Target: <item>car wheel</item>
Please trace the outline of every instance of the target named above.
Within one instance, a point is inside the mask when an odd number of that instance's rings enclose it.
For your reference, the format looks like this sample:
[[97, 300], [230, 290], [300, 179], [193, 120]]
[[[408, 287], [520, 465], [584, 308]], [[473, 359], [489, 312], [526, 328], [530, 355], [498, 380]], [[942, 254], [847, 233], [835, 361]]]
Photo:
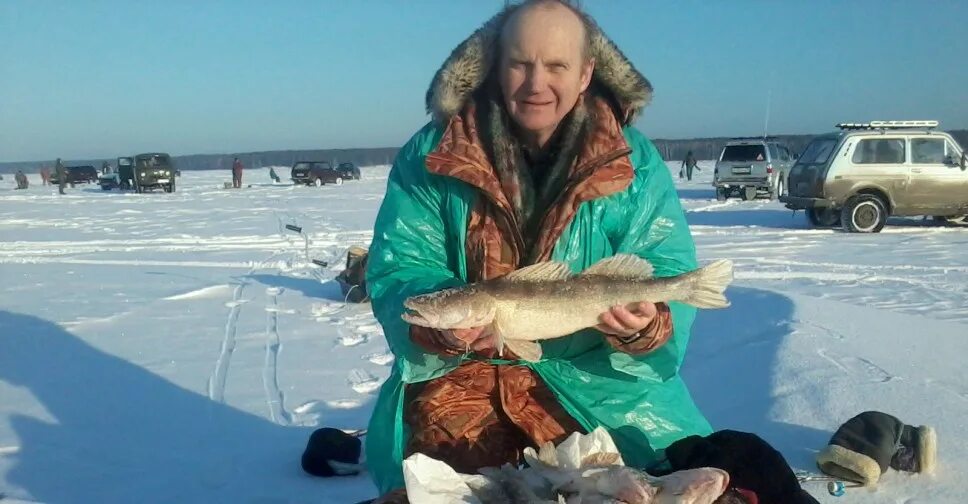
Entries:
[[343, 178], [339, 177], [335, 177], [337, 178], [334, 180], [335, 185], [337, 185], [338, 186], [343, 184]]
[[311, 184], [317, 187], [320, 187], [325, 184], [321, 178], [314, 178]]
[[717, 187], [716, 190], [716, 200], [719, 201], [726, 201], [728, 198], [728, 191], [726, 188], [722, 187]]
[[783, 192], [784, 188], [784, 184], [782, 178], [779, 178], [776, 183], [774, 190], [771, 193], [771, 199], [776, 199], [784, 194]]
[[757, 194], [757, 186], [744, 186], [741, 191], [741, 198], [745, 201], [751, 201], [755, 199]]
[[887, 208], [884, 202], [878, 196], [870, 194], [859, 194], [849, 199], [842, 210], [841, 217], [842, 225], [845, 231], [857, 233], [879, 233], [886, 223], [887, 217]]
[[840, 225], [840, 212], [829, 208], [813, 208], [805, 210], [809, 221], [813, 226], [820, 227], [832, 227]]

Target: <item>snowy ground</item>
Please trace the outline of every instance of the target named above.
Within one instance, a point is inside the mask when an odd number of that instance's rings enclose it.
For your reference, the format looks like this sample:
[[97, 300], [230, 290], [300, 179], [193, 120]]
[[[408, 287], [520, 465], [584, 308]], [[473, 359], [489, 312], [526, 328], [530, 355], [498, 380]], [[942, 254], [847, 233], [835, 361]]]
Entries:
[[[176, 194], [121, 194], [81, 185], [61, 197], [35, 180], [28, 191], [14, 191], [12, 176], [0, 182], [0, 443], [0, 491], [9, 501], [70, 502], [221, 502], [288, 503], [355, 502], [374, 495], [367, 476], [328, 480], [309, 477], [299, 469], [299, 455], [315, 426], [364, 427], [377, 389], [393, 361], [367, 305], [344, 304], [333, 279], [349, 246], [367, 245], [386, 179], [387, 167], [364, 168], [362, 181], [318, 188], [270, 184], [267, 170], [246, 170], [244, 191], [220, 189], [229, 172], [186, 172]], [[931, 503], [964, 501], [962, 475], [968, 470], [968, 369], [963, 364], [968, 348], [968, 229], [913, 220], [895, 220], [878, 236], [809, 229], [802, 215], [794, 217], [777, 202], [716, 202], [709, 182], [712, 165], [704, 162], [696, 181], [679, 185], [702, 261], [729, 257], [737, 262], [737, 279], [728, 294], [734, 305], [728, 310], [702, 312], [696, 323], [684, 373], [698, 403], [716, 427], [755, 431], [779, 448], [796, 468], [813, 469], [812, 458], [839, 424], [867, 408], [887, 411], [912, 424], [936, 425], [941, 442], [940, 468], [934, 478], [887, 474], [876, 491], [851, 490], [850, 502]], [[843, 500], [826, 496], [821, 484], [807, 487], [825, 503]], [[301, 226], [308, 240], [285, 229], [286, 223]], [[324, 269], [307, 259], [330, 261]]]

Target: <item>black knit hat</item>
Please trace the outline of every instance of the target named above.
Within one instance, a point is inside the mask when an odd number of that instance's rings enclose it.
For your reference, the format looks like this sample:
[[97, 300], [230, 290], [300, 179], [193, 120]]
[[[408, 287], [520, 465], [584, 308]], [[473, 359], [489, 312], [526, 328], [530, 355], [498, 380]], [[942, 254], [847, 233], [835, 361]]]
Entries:
[[307, 473], [317, 476], [325, 477], [354, 475], [360, 472], [359, 462], [362, 444], [359, 438], [338, 429], [325, 427], [314, 431], [310, 437], [308, 443], [301, 460], [302, 467]]

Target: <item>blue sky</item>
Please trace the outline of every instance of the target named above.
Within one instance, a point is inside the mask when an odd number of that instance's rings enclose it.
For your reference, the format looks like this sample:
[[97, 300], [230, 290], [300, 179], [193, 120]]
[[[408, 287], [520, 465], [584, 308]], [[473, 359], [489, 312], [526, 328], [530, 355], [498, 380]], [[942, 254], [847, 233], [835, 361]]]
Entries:
[[[399, 146], [427, 120], [423, 107], [424, 93], [432, 75], [451, 49], [504, 4], [502, 0], [215, 1], [1, 0], [0, 5], [0, 161], [119, 156], [137, 151], [167, 151], [173, 154], [224, 153], [297, 148]], [[894, 1], [696, 1], [584, 0], [585, 7], [656, 88], [655, 99], [637, 125], [652, 138], [759, 134], [763, 130], [767, 96], [771, 96], [770, 133], [810, 133], [828, 131], [835, 122], [877, 119], [939, 119], [945, 128], [968, 128], [968, 2], [954, 0]]]

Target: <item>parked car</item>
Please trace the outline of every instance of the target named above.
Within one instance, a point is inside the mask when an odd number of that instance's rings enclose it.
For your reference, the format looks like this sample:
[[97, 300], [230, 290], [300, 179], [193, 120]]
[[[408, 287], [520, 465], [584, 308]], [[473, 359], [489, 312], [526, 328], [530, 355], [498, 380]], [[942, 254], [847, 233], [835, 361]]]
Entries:
[[134, 187], [134, 158], [130, 157], [118, 157], [116, 166], [110, 168], [109, 172], [103, 173], [99, 176], [99, 183], [102, 189], [106, 191], [116, 188], [123, 190], [128, 190]]
[[293, 166], [291, 170], [291, 178], [295, 184], [300, 184], [320, 186], [330, 183], [340, 185], [343, 183], [344, 177], [326, 161], [297, 161]]
[[134, 167], [134, 185], [136, 192], [143, 193], [155, 189], [160, 189], [170, 193], [175, 192], [176, 186], [175, 180], [176, 170], [170, 157], [167, 153], [145, 153], [136, 155], [133, 159]]
[[346, 162], [338, 164], [337, 171], [344, 180], [358, 180], [361, 178], [361, 174], [360, 170], [354, 163], [350, 162]]
[[718, 200], [723, 201], [737, 193], [743, 200], [751, 200], [764, 195], [772, 199], [782, 194], [786, 183], [787, 175], [796, 157], [788, 148], [771, 137], [758, 137], [754, 138], [735, 138], [728, 141], [724, 147], [716, 163], [713, 180]]
[[791, 171], [789, 178], [789, 194], [780, 198], [787, 208], [806, 211], [809, 221], [816, 226], [841, 226], [848, 232], [880, 232], [890, 215], [909, 216], [924, 215], [961, 223], [968, 221], [968, 164], [965, 151], [950, 134], [936, 130], [938, 121], [872, 121], [868, 123], [842, 123], [837, 125], [840, 131], [817, 137], [808, 145]]
[[[67, 179], [66, 183], [72, 186], [79, 183], [94, 183], [98, 182], [98, 171], [94, 166], [88, 165], [70, 166], [65, 167], [65, 174]], [[55, 172], [51, 174], [51, 183], [58, 186], [59, 182], [58, 174]]]

